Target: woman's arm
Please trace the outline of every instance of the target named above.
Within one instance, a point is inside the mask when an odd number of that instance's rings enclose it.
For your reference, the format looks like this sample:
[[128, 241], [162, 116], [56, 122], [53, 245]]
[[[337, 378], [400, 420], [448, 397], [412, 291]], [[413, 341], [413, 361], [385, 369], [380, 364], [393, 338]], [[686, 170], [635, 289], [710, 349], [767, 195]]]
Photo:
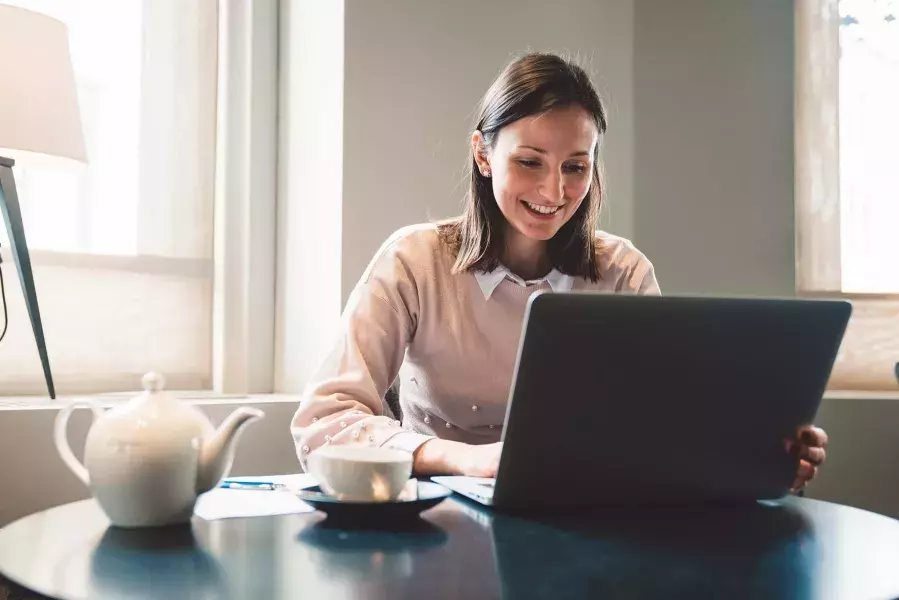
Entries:
[[417, 474], [462, 474], [492, 476], [495, 472], [501, 445], [477, 446], [444, 440], [402, 429], [399, 423], [383, 414], [383, 398], [389, 385], [395, 380], [408, 345], [414, 337], [421, 309], [419, 292], [422, 282], [416, 280], [416, 273], [428, 271], [413, 264], [431, 250], [423, 239], [402, 230], [386, 242], [375, 256], [352, 293], [342, 316], [338, 336], [328, 355], [310, 381], [292, 421], [292, 433], [301, 463], [305, 469], [307, 455], [324, 444], [356, 444], [369, 447], [379, 446], [405, 450], [414, 454], [414, 469]]
[[335, 343], [307, 386], [291, 424], [291, 429], [300, 461], [305, 469], [307, 455], [323, 444], [351, 444], [373, 447], [379, 446], [402, 449], [413, 452], [431, 437], [402, 429], [399, 423], [383, 414], [383, 397], [388, 387], [397, 375], [407, 346], [413, 338], [419, 312], [418, 288], [414, 279], [416, 270], [404, 258], [401, 248], [404, 238], [398, 235], [388, 240], [375, 256], [352, 293], [343, 314]]

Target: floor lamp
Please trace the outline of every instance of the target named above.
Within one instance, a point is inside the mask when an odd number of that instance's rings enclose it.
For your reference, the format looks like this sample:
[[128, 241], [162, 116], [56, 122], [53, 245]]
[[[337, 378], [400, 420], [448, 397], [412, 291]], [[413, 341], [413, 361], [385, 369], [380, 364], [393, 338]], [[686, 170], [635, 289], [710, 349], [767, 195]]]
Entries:
[[73, 70], [69, 50], [67, 27], [61, 22], [43, 14], [0, 3], [0, 58], [2, 65], [0, 76], [0, 208], [5, 224], [50, 397], [55, 399], [55, 392], [38, 304], [31, 264], [13, 172], [16, 158], [23, 163], [40, 154], [86, 162], [86, 155]]

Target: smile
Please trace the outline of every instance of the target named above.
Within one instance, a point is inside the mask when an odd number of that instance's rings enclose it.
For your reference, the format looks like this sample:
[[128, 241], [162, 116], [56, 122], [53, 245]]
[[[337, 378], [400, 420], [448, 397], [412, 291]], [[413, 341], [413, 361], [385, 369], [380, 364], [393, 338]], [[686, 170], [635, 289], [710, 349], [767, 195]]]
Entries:
[[526, 201], [522, 201], [522, 204], [531, 211], [542, 216], [550, 216], [555, 214], [560, 211], [562, 207], [560, 206], [551, 207], [547, 206], [534, 204]]

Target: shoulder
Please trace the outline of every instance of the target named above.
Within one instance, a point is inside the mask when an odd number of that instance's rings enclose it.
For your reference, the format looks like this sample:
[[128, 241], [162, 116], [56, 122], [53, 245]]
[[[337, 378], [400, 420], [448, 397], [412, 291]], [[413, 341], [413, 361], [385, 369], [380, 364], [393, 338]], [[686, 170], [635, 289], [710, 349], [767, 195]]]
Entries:
[[384, 241], [375, 257], [376, 260], [379, 256], [387, 256], [413, 262], [441, 253], [445, 250], [438, 231], [438, 225], [431, 223], [422, 223], [405, 226], [395, 231]]
[[438, 227], [435, 223], [420, 223], [402, 227], [391, 234], [384, 243], [385, 246], [394, 248], [399, 251], [410, 249], [416, 249], [435, 248], [439, 242]]
[[421, 223], [402, 227], [388, 236], [377, 251], [363, 277], [366, 280], [376, 274], [394, 273], [399, 267], [409, 275], [415, 275], [421, 273], [423, 269], [429, 270], [435, 268], [435, 263], [443, 262], [447, 253], [447, 249], [440, 237], [437, 225], [432, 223]]
[[631, 240], [599, 229], [594, 236], [598, 263], [602, 267], [606, 266], [610, 267], [621, 265], [645, 262], [649, 262], [647, 256], [639, 250]]
[[618, 289], [638, 291], [650, 283], [655, 283], [654, 268], [649, 258], [629, 239], [600, 230], [596, 232], [595, 241], [597, 264], [602, 278], [617, 282]]

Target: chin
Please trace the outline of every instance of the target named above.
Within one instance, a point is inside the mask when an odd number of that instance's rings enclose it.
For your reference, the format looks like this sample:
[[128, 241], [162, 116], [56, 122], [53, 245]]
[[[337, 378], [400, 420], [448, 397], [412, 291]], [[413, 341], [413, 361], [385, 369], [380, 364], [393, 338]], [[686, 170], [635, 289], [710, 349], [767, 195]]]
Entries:
[[546, 242], [553, 238], [562, 227], [553, 225], [544, 227], [522, 226], [516, 228], [521, 234], [530, 239], [535, 241]]
[[549, 232], [543, 233], [534, 232], [528, 235], [528, 237], [537, 241], [548, 241], [552, 239], [557, 234], [559, 229], [555, 227], [555, 229]]

